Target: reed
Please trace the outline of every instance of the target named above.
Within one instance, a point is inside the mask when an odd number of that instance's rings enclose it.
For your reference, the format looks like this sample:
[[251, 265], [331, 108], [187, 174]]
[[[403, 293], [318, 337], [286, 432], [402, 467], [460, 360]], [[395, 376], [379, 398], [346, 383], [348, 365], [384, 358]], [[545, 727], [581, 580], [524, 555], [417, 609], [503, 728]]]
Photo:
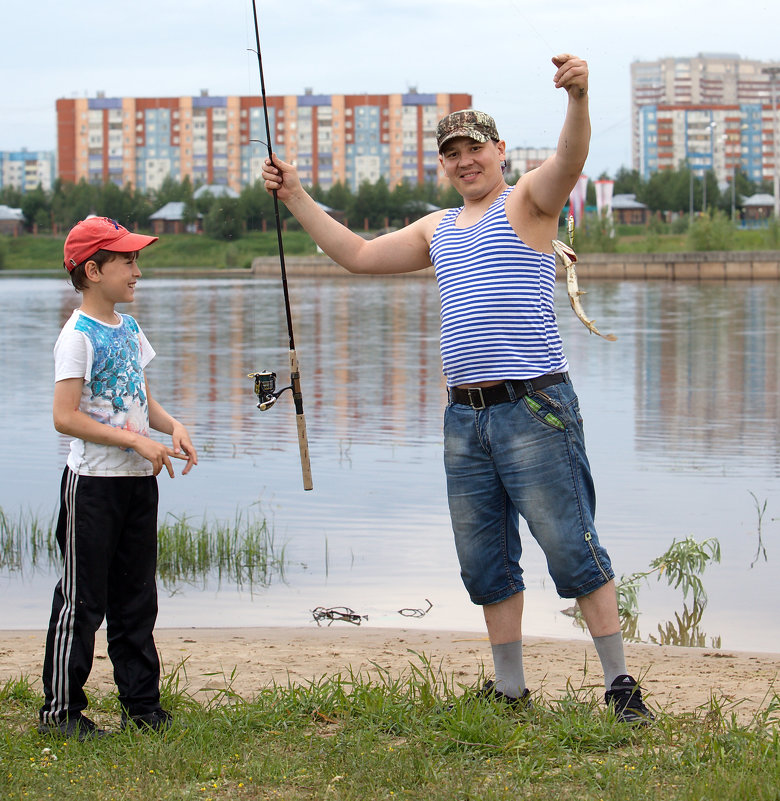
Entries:
[[185, 516], [167, 515], [158, 528], [158, 577], [165, 588], [170, 589], [182, 583], [202, 586], [213, 576], [220, 583], [227, 581], [241, 587], [267, 587], [275, 580], [284, 580], [285, 562], [285, 546], [278, 547], [265, 519], [246, 518], [238, 512], [232, 522], [203, 520], [195, 525]]
[[[185, 515], [168, 514], [158, 526], [158, 577], [168, 591], [182, 584], [205, 586], [212, 577], [220, 583], [226, 581], [241, 587], [267, 587], [275, 580], [285, 580], [285, 547], [277, 545], [266, 520], [243, 515], [239, 511], [232, 521], [210, 520], [204, 519], [195, 524]], [[53, 516], [47, 523], [31, 511], [21, 511], [14, 517], [0, 508], [0, 571], [23, 573], [28, 570], [60, 568], [61, 557], [56, 539], [56, 520]]]
[[43, 562], [48, 566], [59, 560], [59, 551], [55, 534], [55, 520], [53, 516], [46, 524], [31, 510], [20, 510], [15, 518], [0, 508], [0, 570], [22, 572], [30, 568], [35, 569]]

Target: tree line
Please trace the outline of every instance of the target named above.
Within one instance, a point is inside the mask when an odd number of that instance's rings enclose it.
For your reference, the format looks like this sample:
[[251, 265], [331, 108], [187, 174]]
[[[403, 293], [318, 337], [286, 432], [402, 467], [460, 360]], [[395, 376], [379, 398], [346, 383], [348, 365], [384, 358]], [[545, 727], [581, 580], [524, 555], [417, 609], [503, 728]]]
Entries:
[[[184, 223], [191, 223], [200, 219], [203, 231], [214, 238], [230, 240], [240, 237], [245, 231], [265, 230], [276, 225], [274, 202], [261, 181], [243, 188], [238, 197], [216, 196], [208, 191], [195, 198], [196, 186], [187, 178], [179, 182], [168, 175], [157, 190], [142, 192], [128, 185], [120, 187], [112, 183], [90, 184], [83, 180], [76, 184], [57, 180], [50, 192], [40, 187], [25, 193], [11, 187], [0, 189], [0, 204], [21, 209], [25, 218], [25, 229], [31, 233], [56, 233], [65, 231], [90, 214], [106, 215], [133, 229], [149, 229], [151, 215], [169, 202], [184, 202]], [[417, 185], [401, 184], [390, 189], [381, 177], [376, 183], [364, 182], [355, 193], [348, 186], [339, 183], [326, 190], [316, 185], [308, 190], [314, 199], [337, 212], [350, 227], [375, 229], [401, 225], [428, 212], [432, 206], [442, 208], [459, 205], [461, 200], [454, 189], [437, 187], [433, 183]], [[279, 215], [290, 227], [298, 224], [280, 202]]]
[[[151, 215], [167, 203], [173, 201], [184, 202], [184, 222], [201, 221], [204, 232], [211, 237], [228, 240], [238, 238], [246, 231], [265, 230], [276, 225], [273, 199], [265, 190], [261, 181], [245, 187], [237, 198], [205, 194], [194, 198], [196, 187], [188, 177], [179, 182], [168, 175], [158, 190], [143, 192], [129, 185], [74, 183], [57, 180], [50, 192], [40, 188], [24, 193], [11, 187], [0, 189], [0, 204], [22, 209], [26, 222], [26, 231], [33, 233], [63, 232], [90, 214], [106, 215], [133, 229], [149, 229]], [[341, 182], [326, 190], [316, 185], [308, 190], [314, 199], [338, 212], [342, 220], [353, 229], [377, 229], [400, 226], [427, 213], [431, 207], [446, 208], [462, 205], [460, 197], [451, 187], [439, 187], [432, 183], [415, 185], [404, 183], [391, 188], [381, 177], [376, 183], [362, 182], [356, 193]], [[753, 183], [741, 169], [734, 174], [734, 189], [719, 187], [712, 170], [703, 177], [695, 176], [685, 165], [676, 170], [658, 172], [644, 180], [637, 171], [620, 168], [614, 179], [614, 194], [633, 194], [653, 212], [688, 212], [692, 205], [694, 210], [717, 209], [730, 212], [733, 201], [736, 212], [741, 208], [742, 200], [758, 192], [773, 192], [770, 183]], [[282, 203], [278, 205], [280, 217], [289, 227], [297, 225]], [[587, 204], [596, 205], [595, 184], [589, 182]]]

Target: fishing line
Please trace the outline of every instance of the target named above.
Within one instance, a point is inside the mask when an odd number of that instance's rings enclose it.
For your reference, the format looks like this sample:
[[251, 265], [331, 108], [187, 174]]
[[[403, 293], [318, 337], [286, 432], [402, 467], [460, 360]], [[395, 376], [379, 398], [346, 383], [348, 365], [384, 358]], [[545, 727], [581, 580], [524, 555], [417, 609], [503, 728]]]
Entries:
[[[279, 258], [289, 345], [290, 385], [276, 391], [276, 374], [267, 370], [250, 374], [249, 377], [254, 379], [254, 391], [258, 398], [258, 408], [262, 411], [269, 409], [283, 392], [291, 389], [295, 408], [299, 448], [304, 490], [309, 490], [313, 488], [300, 380], [300, 374], [296, 352], [283, 243], [283, 239], [277, 192], [273, 190], [273, 199]], [[259, 70], [268, 155], [269, 159], [273, 159], [272, 139], [271, 135], [260, 40], [256, 0], [252, 0], [252, 6], [255, 36], [256, 52]]]

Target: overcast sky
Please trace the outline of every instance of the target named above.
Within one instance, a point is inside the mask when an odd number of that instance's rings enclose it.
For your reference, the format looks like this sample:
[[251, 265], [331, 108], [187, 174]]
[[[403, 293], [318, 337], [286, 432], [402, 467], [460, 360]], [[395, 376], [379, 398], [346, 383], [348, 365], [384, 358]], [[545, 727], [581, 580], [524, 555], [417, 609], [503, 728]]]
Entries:
[[[630, 63], [669, 56], [688, 57], [703, 53], [733, 53], [749, 59], [780, 60], [780, 2], [747, 3], [728, 0], [657, 0], [641, 3], [612, 0], [592, 2], [505, 0], [257, 0], [266, 88], [269, 95], [300, 94], [308, 87], [321, 94], [398, 93], [415, 86], [419, 92], [470, 93], [476, 106], [492, 114], [508, 146], [554, 147], [565, 109], [564, 93], [553, 88], [551, 56], [566, 51], [588, 59], [593, 137], [585, 172], [594, 178], [605, 171], [612, 175], [622, 166], [630, 166]], [[100, 90], [108, 96], [189, 96], [207, 89], [211, 95], [259, 95], [260, 88], [254, 42], [251, 0], [135, 0], [131, 3], [107, 3], [94, 0], [42, 0], [30, 7], [25, 3], [3, 4], [3, 45], [0, 55], [0, 150], [56, 149], [56, 98], [93, 97]]]

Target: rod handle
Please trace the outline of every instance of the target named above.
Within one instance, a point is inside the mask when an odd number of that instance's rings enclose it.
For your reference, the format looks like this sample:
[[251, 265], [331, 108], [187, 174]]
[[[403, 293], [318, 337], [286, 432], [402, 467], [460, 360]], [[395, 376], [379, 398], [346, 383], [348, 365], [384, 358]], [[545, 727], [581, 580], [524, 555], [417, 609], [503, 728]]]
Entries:
[[309, 490], [313, 489], [310, 460], [309, 454], [302, 395], [300, 383], [300, 375], [296, 351], [291, 348], [289, 356], [292, 389], [296, 415], [296, 421], [304, 490]]
[[296, 415], [296, 419], [303, 483], [304, 490], [313, 490], [313, 485], [305, 421], [305, 415], [302, 413]]

